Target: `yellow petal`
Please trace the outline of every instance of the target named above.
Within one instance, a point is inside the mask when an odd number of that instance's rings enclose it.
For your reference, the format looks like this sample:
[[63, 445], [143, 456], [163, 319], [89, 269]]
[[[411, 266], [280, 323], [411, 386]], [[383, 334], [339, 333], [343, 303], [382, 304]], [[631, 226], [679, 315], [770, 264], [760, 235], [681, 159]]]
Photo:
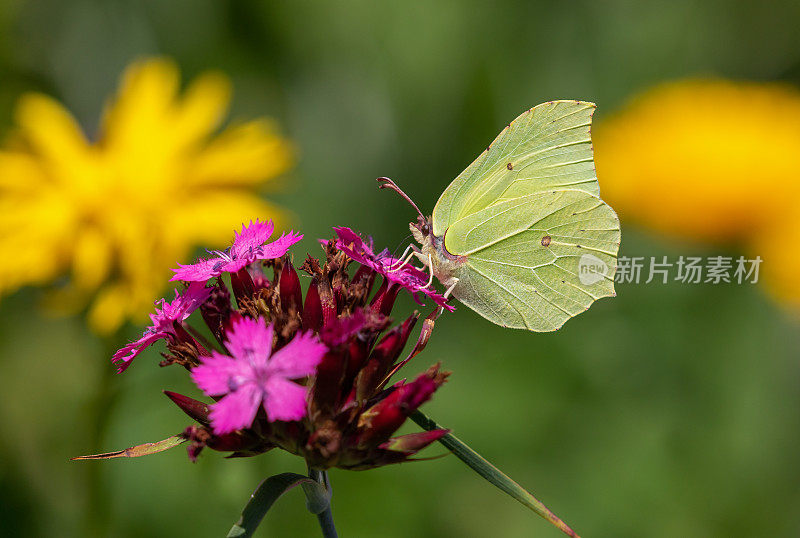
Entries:
[[193, 161], [186, 180], [193, 186], [243, 186], [252, 185], [284, 173], [292, 165], [294, 149], [288, 141], [279, 136], [273, 122], [263, 119], [231, 127], [224, 131], [210, 143]]
[[164, 59], [152, 58], [136, 62], [128, 67], [123, 75], [121, 87], [116, 98], [107, 109], [103, 122], [102, 144], [110, 151], [126, 153], [129, 159], [148, 156], [161, 151], [160, 142], [164, 141], [166, 135], [169, 140], [171, 116], [179, 85], [179, 72], [174, 62]]
[[70, 239], [75, 220], [74, 214], [71, 208], [61, 203], [57, 191], [49, 188], [38, 191], [38, 196], [19, 196], [7, 194], [0, 197], [0, 252], [8, 253], [8, 261], [0, 265], [0, 292], [7, 292], [24, 285], [47, 283], [58, 275], [65, 267], [69, 249]]
[[195, 144], [211, 134], [221, 123], [227, 111], [231, 96], [231, 85], [229, 79], [221, 73], [215, 72], [210, 72], [201, 75], [190, 84], [183, 98], [176, 108], [174, 123], [174, 135], [178, 143], [183, 146]]
[[31, 154], [18, 151], [0, 151], [0, 196], [8, 196], [10, 191], [14, 191], [19, 194], [36, 196], [37, 189], [47, 182], [47, 177], [39, 161]]
[[127, 306], [128, 294], [125, 286], [121, 284], [112, 284], [102, 289], [98, 294], [89, 309], [87, 319], [90, 329], [96, 333], [102, 335], [106, 335], [111, 333], [118, 329], [123, 323], [127, 315]]
[[[169, 229], [170, 242], [174, 243], [202, 245], [206, 248], [222, 248], [230, 244], [233, 238], [233, 231], [240, 229], [241, 225], [257, 218], [263, 220], [272, 219], [276, 226], [276, 233], [274, 237], [289, 224], [291, 217], [287, 212], [273, 204], [251, 194], [242, 192], [218, 191], [204, 193], [188, 200], [169, 215], [165, 228]], [[184, 263], [191, 260], [183, 259], [175, 260], [170, 267], [175, 267], [174, 262]]]
[[800, 251], [794, 246], [800, 244], [800, 221], [796, 217], [799, 206], [794, 214], [795, 218], [788, 215], [780, 222], [770, 229], [769, 233], [755, 235], [751, 240], [748, 250], [752, 253], [749, 258], [760, 256], [763, 260], [760, 269], [760, 279], [763, 280], [771, 294], [782, 302], [795, 308], [800, 307], [800, 279], [797, 274], [800, 266]]
[[88, 290], [97, 288], [108, 275], [112, 261], [112, 248], [106, 235], [94, 227], [85, 227], [79, 234], [75, 242], [73, 256], [73, 282], [79, 289]]
[[15, 111], [15, 119], [25, 140], [30, 144], [33, 150], [43, 158], [57, 166], [70, 167], [74, 160], [84, 158], [87, 148], [87, 144], [78, 124], [71, 114], [56, 101], [46, 95], [35, 93], [27, 93], [20, 98]]

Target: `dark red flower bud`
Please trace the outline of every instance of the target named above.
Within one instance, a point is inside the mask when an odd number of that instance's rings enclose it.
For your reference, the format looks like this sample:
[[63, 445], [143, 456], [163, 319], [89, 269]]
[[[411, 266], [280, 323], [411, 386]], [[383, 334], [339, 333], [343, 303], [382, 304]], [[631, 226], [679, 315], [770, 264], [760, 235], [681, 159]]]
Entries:
[[369, 349], [370, 343], [363, 339], [356, 338], [351, 340], [348, 346], [348, 358], [347, 365], [346, 378], [350, 383], [354, 380], [358, 373], [365, 365], [368, 359]]
[[423, 320], [423, 325], [418, 340], [410, 353], [403, 361], [396, 364], [388, 375], [387, 380], [391, 377], [409, 361], [422, 351], [425, 348], [434, 328], [435, 322], [441, 313], [441, 312], [438, 308]]
[[389, 438], [391, 434], [399, 428], [409, 415], [423, 403], [428, 400], [439, 385], [425, 372], [412, 382], [398, 387], [385, 398], [374, 405], [361, 415], [358, 426], [360, 432], [355, 441], [356, 446], [361, 447], [382, 442]]
[[398, 357], [400, 353], [405, 346], [412, 330], [415, 325], [419, 315], [416, 313], [406, 319], [403, 324], [392, 329], [375, 347], [370, 357], [376, 359], [385, 364], [394, 362]]
[[323, 315], [322, 306], [318, 290], [318, 278], [315, 276], [312, 280], [307, 292], [303, 309], [303, 323], [304, 329], [319, 332], [323, 324]]
[[263, 441], [254, 436], [252, 433], [245, 431], [237, 431], [228, 434], [220, 435], [213, 434], [206, 442], [206, 446], [216, 451], [247, 452], [251, 451], [264, 452], [273, 446], [265, 447]]
[[183, 395], [170, 391], [165, 390], [164, 394], [168, 397], [182, 410], [191, 418], [204, 425], [209, 425], [209, 408], [207, 404]]
[[337, 304], [333, 290], [328, 280], [323, 278], [319, 282], [317, 289], [322, 307], [323, 317], [323, 327], [329, 327], [337, 318]]
[[287, 311], [292, 307], [296, 308], [302, 317], [302, 293], [299, 279], [297, 273], [288, 259], [282, 268], [279, 279], [279, 290], [282, 308]]
[[403, 453], [406, 455], [412, 455], [450, 432], [448, 429], [435, 429], [437, 430], [426, 431], [409, 434], [390, 439], [378, 447], [381, 449], [390, 450]]
[[343, 378], [345, 373], [345, 363], [346, 357], [342, 352], [332, 351], [326, 354], [317, 368], [317, 374], [311, 390], [310, 415], [314, 418], [321, 412], [333, 414], [340, 404]]
[[238, 301], [252, 296], [255, 290], [255, 286], [249, 273], [246, 267], [244, 267], [235, 273], [231, 273], [231, 283], [234, 295]]
[[238, 431], [222, 435], [214, 434], [207, 426], [190, 426], [185, 429], [182, 435], [190, 442], [187, 450], [190, 461], [195, 462], [203, 448], [207, 447], [213, 450], [227, 452], [235, 452], [229, 457], [250, 456], [265, 452], [275, 447], [275, 445], [260, 438], [250, 431]]
[[374, 348], [367, 363], [359, 373], [356, 382], [356, 399], [362, 401], [371, 396], [388, 380], [387, 375], [395, 361], [405, 345], [417, 318], [416, 314], [412, 315], [403, 324], [392, 329]]
[[396, 298], [400, 291], [401, 287], [395, 284], [389, 284], [387, 279], [384, 280], [370, 303], [373, 310], [387, 317], [391, 312]]
[[173, 338], [176, 343], [183, 344], [187, 344], [194, 347], [197, 351], [198, 355], [210, 356], [210, 354], [206, 348], [193, 336], [187, 331], [181, 323], [176, 320], [172, 322], [173, 328]]
[[221, 279], [217, 279], [217, 285], [213, 287], [210, 296], [200, 307], [202, 317], [212, 333], [219, 343], [222, 344], [224, 339], [224, 329], [232, 312], [232, 307], [230, 297], [230, 293]]

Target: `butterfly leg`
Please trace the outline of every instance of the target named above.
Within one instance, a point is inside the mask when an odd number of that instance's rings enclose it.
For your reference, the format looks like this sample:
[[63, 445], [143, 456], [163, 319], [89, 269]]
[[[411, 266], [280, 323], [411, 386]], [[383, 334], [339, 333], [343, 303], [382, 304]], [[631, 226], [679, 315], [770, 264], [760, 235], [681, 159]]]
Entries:
[[460, 280], [454, 277], [453, 276], [452, 283], [445, 292], [443, 296], [446, 300], [448, 298], [455, 287], [459, 281]]
[[396, 260], [403, 260], [409, 253], [413, 245], [411, 244], [409, 244], [405, 249], [403, 252]]
[[411, 250], [415, 247], [413, 245], [409, 245], [403, 253], [397, 260], [389, 270], [389, 272], [393, 272], [397, 271], [401, 269], [410, 262], [414, 255], [413, 251], [409, 253], [409, 250]]
[[427, 289], [428, 288], [432, 285], [434, 276], [433, 268], [432, 263], [432, 256], [429, 254], [427, 258], [427, 268], [429, 269], [430, 275], [429, 279], [425, 286], [424, 285], [423, 289]]
[[424, 268], [430, 272], [430, 277], [426, 285], [421, 288], [425, 289], [431, 286], [433, 280], [434, 272], [433, 274], [432, 256], [429, 254], [427, 255], [420, 251], [416, 248], [413, 248], [414, 252], [413, 253], [422, 263]]

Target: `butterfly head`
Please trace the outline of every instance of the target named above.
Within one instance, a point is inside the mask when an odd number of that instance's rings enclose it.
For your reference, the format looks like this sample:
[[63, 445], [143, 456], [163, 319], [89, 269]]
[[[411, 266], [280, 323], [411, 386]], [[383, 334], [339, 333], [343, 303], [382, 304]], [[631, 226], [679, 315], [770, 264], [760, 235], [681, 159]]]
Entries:
[[425, 217], [420, 214], [417, 218], [417, 221], [409, 224], [409, 228], [416, 241], [423, 245], [430, 244], [432, 243], [432, 228], [430, 218]]

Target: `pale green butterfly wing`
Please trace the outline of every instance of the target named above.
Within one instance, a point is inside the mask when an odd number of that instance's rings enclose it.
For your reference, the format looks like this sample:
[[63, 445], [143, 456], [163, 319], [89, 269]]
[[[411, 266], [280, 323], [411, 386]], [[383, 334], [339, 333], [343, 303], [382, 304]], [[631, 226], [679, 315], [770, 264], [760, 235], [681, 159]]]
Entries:
[[470, 166], [451, 183], [437, 202], [432, 219], [434, 235], [444, 237], [444, 247], [452, 254], [465, 257], [466, 262], [452, 272], [458, 281], [452, 292], [456, 298], [488, 319], [501, 325], [538, 331], [557, 330], [567, 320], [585, 310], [598, 298], [614, 295], [614, 277], [620, 237], [619, 222], [613, 210], [600, 199], [591, 143], [591, 118], [596, 105], [579, 101], [552, 101], [532, 108], [515, 119]]
[[565, 189], [539, 192], [499, 202], [459, 220], [452, 225], [445, 236], [448, 250], [467, 257], [466, 262], [453, 273], [460, 280], [452, 292], [457, 299], [491, 321], [504, 326], [535, 331], [551, 331], [560, 328], [567, 320], [584, 311], [598, 298], [614, 295], [614, 277], [620, 237], [619, 221], [612, 208], [594, 195], [580, 190]]
[[508, 125], [481, 155], [449, 185], [435, 206], [432, 219], [434, 235], [442, 236], [449, 226], [461, 218], [484, 208], [501, 199], [508, 199], [552, 188], [567, 188], [584, 191], [597, 196], [599, 192], [593, 161], [590, 132], [591, 118], [595, 108], [593, 103], [577, 101], [552, 101], [537, 106], [523, 113]]

